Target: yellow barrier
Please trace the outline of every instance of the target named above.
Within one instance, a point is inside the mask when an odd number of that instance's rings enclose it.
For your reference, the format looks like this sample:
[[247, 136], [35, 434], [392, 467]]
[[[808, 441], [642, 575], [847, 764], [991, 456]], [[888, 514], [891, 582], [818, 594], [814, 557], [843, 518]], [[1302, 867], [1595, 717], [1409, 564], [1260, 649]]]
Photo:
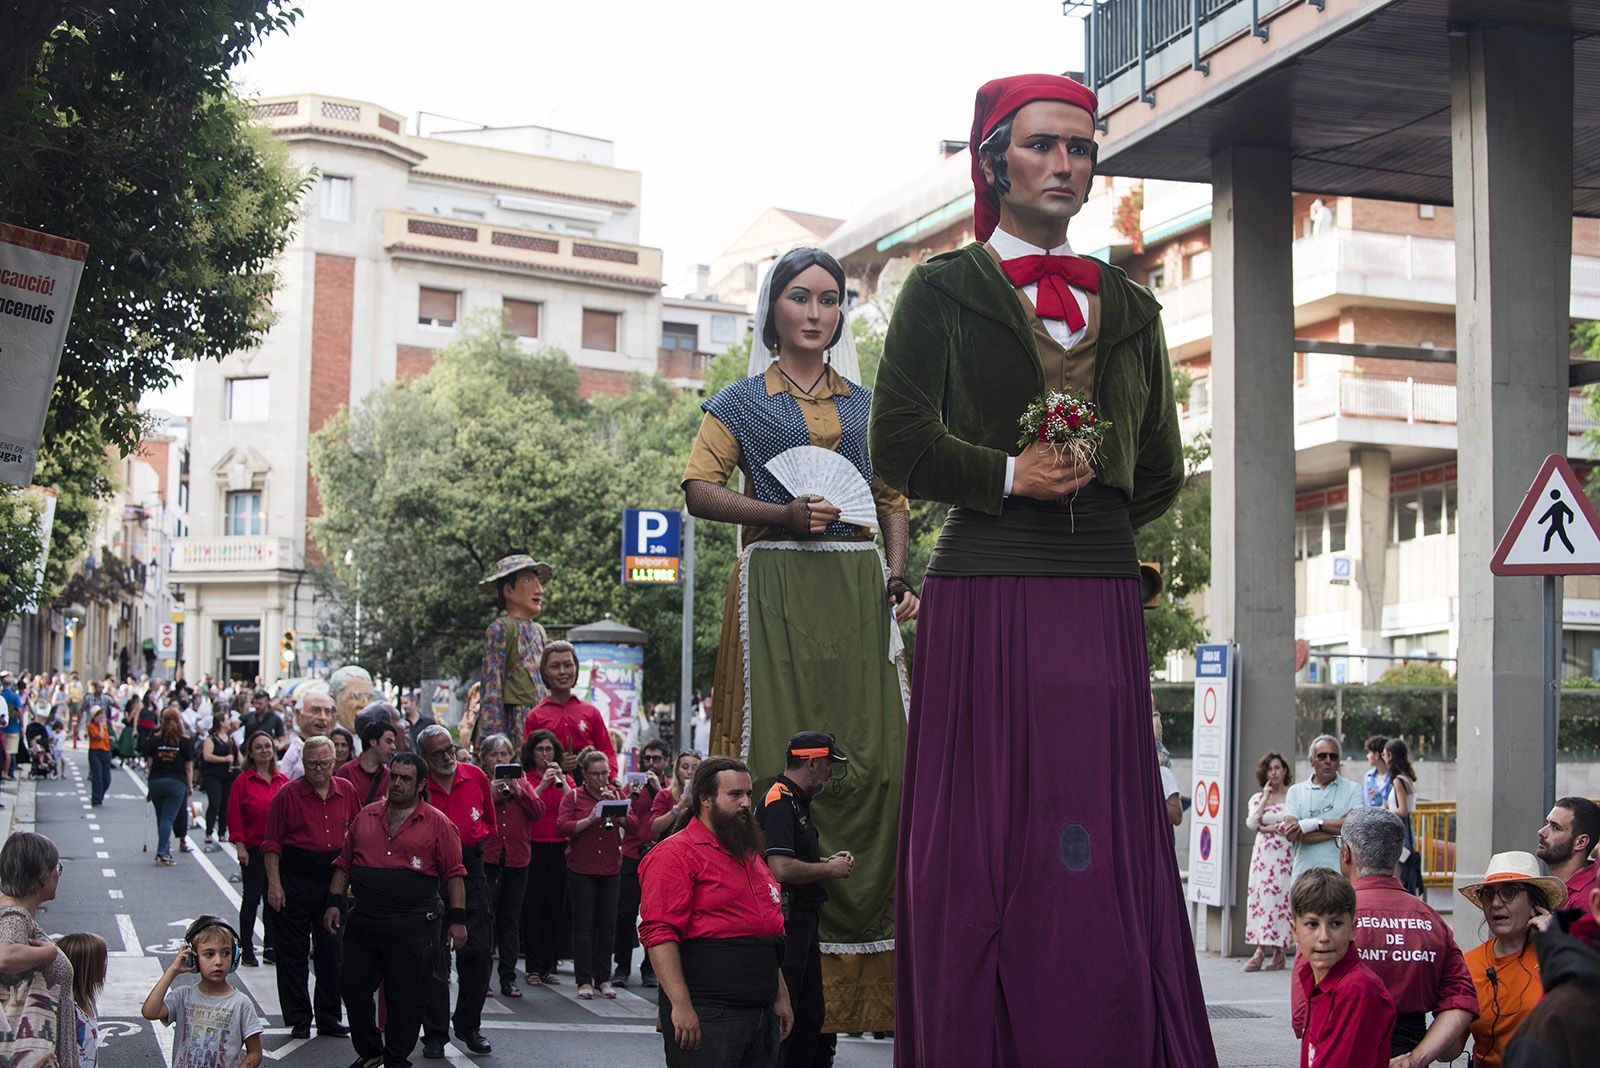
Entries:
[[1421, 868], [1424, 885], [1448, 887], [1453, 885], [1456, 868], [1455, 822], [1456, 801], [1417, 801], [1413, 806], [1412, 820], [1416, 850], [1421, 858]]

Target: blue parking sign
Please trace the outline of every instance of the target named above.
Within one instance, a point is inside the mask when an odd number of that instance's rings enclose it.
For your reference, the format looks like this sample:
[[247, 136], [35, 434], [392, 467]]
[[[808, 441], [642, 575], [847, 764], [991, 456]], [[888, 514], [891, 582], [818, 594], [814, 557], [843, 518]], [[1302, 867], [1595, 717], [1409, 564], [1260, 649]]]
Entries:
[[621, 581], [625, 584], [677, 585], [680, 581], [682, 514], [675, 510], [630, 509], [623, 512]]

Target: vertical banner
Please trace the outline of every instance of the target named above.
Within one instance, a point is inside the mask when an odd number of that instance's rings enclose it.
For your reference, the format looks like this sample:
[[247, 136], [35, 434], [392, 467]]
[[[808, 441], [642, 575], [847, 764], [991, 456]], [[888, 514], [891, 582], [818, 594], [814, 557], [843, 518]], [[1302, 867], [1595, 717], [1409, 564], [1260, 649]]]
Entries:
[[88, 248], [86, 244], [0, 222], [0, 481], [23, 486], [30, 482]]
[[575, 644], [580, 664], [580, 671], [575, 693], [598, 708], [609, 727], [618, 731], [626, 738], [631, 736], [642, 693], [644, 650], [639, 646], [579, 642]]
[[1195, 702], [1193, 720], [1193, 796], [1191, 816], [1188, 899], [1220, 908], [1232, 903], [1232, 821], [1230, 817], [1233, 759], [1234, 663], [1235, 651], [1230, 644], [1209, 644], [1196, 647]]

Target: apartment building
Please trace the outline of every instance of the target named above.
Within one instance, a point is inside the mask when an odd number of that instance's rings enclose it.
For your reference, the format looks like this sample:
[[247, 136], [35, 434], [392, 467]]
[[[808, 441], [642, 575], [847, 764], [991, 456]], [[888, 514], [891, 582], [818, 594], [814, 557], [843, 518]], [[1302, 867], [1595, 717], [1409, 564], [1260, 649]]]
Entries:
[[[402, 115], [369, 102], [308, 93], [256, 100], [253, 115], [285, 145], [295, 164], [315, 172], [297, 232], [279, 265], [282, 281], [273, 301], [278, 318], [261, 347], [197, 369], [191, 473], [190, 531], [175, 544], [172, 577], [185, 593], [184, 663], [190, 675], [275, 679], [328, 668], [319, 628], [319, 592], [307, 572], [316, 551], [306, 532], [320, 508], [307, 460], [307, 441], [333, 414], [385, 383], [421, 376], [479, 309], [501, 315], [528, 348], [558, 346], [573, 359], [586, 394], [621, 394], [631, 375], [657, 372], [661, 346], [661, 252], [639, 244], [641, 174], [615, 166], [610, 141], [534, 126], [408, 134]], [[291, 663], [279, 653], [287, 632], [294, 632], [298, 657]]]
[[[1388, 656], [1455, 657], [1459, 634], [1456, 456], [1459, 435], [1454, 363], [1312, 352], [1284, 352], [1295, 368], [1296, 578], [1295, 634], [1311, 651], [1300, 681], [1368, 681], [1389, 666]], [[1449, 207], [1354, 198], [1297, 195], [1293, 206], [1295, 339], [1453, 351], [1455, 344], [1455, 224]], [[1187, 372], [1191, 385], [1181, 404], [1185, 435], [1191, 439], [1210, 426], [1212, 190], [1207, 184], [1100, 177], [1068, 235], [1076, 251], [1112, 261], [1161, 300], [1165, 333], [1175, 365]], [[840, 227], [827, 242], [865, 296], [888, 291], [914, 262], [972, 241], [970, 169], [962, 151], [870, 205]], [[1565, 579], [1563, 642], [1567, 673], [1600, 676], [1600, 578]], [[1571, 312], [1573, 319], [1600, 319], [1600, 220], [1575, 219]], [[1580, 466], [1596, 457], [1583, 435], [1596, 424], [1576, 390], [1570, 402], [1568, 456]], [[1193, 665], [1175, 657], [1164, 672], [1172, 680], [1190, 679]]]

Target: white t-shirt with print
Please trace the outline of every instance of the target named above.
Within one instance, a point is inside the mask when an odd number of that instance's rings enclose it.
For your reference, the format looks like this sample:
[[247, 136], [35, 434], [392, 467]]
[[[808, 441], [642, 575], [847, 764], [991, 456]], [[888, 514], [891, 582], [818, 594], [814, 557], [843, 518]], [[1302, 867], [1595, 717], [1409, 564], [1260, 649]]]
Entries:
[[164, 1002], [169, 1021], [174, 1027], [172, 1068], [238, 1068], [246, 1056], [245, 1040], [252, 1035], [261, 1034], [265, 1024], [250, 998], [236, 989], [230, 989], [226, 995], [214, 997], [203, 994], [196, 984], [170, 987]]

